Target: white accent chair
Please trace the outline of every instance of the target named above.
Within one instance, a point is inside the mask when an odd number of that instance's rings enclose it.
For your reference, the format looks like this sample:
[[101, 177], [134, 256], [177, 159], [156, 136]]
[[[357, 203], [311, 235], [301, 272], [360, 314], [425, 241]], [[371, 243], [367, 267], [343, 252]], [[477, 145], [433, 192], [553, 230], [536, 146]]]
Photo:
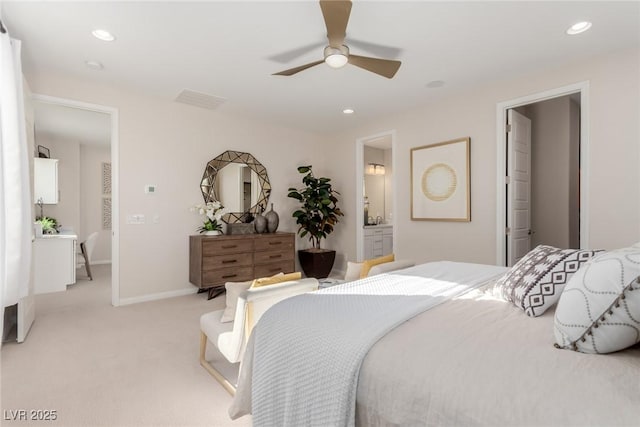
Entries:
[[91, 260], [93, 251], [95, 247], [98, 236], [98, 232], [93, 232], [87, 237], [85, 241], [80, 243], [80, 248], [82, 257], [78, 261], [78, 267], [82, 267], [84, 264], [89, 280], [93, 280], [92, 275], [90, 262]]
[[234, 321], [225, 323], [220, 322], [224, 310], [215, 311], [202, 315], [200, 319], [201, 338], [200, 343], [200, 363], [231, 395], [235, 395], [235, 385], [225, 377], [206, 360], [207, 343], [211, 343], [224, 357], [229, 363], [237, 363], [241, 361], [244, 355], [246, 344], [253, 328], [265, 312], [275, 304], [289, 297], [317, 290], [318, 286], [318, 281], [312, 277], [303, 279], [248, 289], [240, 294], [237, 302]]

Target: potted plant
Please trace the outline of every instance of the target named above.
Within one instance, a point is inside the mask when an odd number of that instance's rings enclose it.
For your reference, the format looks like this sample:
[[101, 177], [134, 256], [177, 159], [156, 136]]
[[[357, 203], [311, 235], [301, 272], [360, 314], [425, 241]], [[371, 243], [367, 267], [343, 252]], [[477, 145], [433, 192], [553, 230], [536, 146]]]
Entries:
[[192, 207], [190, 211], [196, 212], [204, 216], [203, 225], [197, 229], [201, 234], [214, 235], [222, 234], [222, 218], [226, 211], [219, 201], [212, 202], [208, 202], [205, 204], [199, 204]]
[[299, 189], [289, 188], [288, 197], [293, 198], [301, 202], [302, 206], [292, 214], [299, 226], [298, 233], [301, 237], [308, 237], [312, 244], [312, 248], [298, 251], [299, 262], [307, 277], [323, 278], [327, 277], [332, 269], [336, 254], [334, 250], [321, 249], [321, 241], [333, 232], [335, 226], [343, 214], [337, 205], [339, 193], [333, 189], [329, 178], [324, 177], [316, 178], [313, 174], [311, 165], [307, 166], [298, 166], [298, 173], [305, 174], [302, 180], [304, 187]]

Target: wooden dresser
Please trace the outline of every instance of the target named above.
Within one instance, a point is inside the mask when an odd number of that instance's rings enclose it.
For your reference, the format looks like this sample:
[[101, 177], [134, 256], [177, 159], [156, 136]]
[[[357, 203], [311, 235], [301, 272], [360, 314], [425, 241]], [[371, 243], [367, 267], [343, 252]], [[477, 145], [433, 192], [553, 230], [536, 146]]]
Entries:
[[224, 283], [230, 281], [247, 281], [256, 278], [269, 276], [282, 272], [287, 273], [295, 271], [295, 233], [277, 232], [279, 233], [236, 235], [228, 235], [214, 236], [194, 235], [190, 236], [190, 256], [189, 279], [191, 283], [199, 287], [201, 291], [209, 290], [209, 298], [213, 298], [224, 291]]

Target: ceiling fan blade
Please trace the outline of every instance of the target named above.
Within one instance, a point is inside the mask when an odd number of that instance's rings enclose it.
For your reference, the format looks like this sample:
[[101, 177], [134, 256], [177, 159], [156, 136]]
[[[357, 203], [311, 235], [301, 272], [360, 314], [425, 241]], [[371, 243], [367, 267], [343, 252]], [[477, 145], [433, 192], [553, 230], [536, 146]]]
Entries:
[[401, 65], [400, 61], [366, 57], [350, 54], [348, 60], [349, 63], [369, 71], [388, 78], [393, 78]]
[[347, 42], [349, 46], [353, 46], [379, 57], [390, 58], [395, 58], [399, 57], [403, 53], [403, 49], [398, 47], [388, 46], [370, 42], [354, 39], [350, 37]]
[[286, 70], [277, 73], [271, 74], [274, 75], [290, 76], [299, 72], [317, 65], [323, 63], [324, 61], [325, 60], [321, 60], [310, 63], [297, 67]]
[[[303, 46], [283, 52], [268, 57], [269, 60], [285, 64], [290, 62], [307, 53], [322, 46], [325, 46], [325, 42], [318, 43], [314, 43]], [[390, 55], [379, 55], [382, 56], [392, 56]]]
[[330, 47], [338, 48], [343, 45], [346, 34], [346, 29], [349, 18], [352, 5], [350, 0], [321, 0], [320, 3], [327, 30], [327, 35]]

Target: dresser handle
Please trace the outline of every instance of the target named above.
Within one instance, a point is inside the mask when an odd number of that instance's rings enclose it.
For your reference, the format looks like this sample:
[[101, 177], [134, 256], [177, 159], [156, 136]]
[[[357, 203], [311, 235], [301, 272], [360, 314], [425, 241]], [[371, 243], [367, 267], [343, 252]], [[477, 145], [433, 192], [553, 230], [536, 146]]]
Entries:
[[222, 249], [230, 249], [235, 248], [238, 246], [236, 245], [228, 245], [226, 246], [222, 246]]
[[222, 276], [223, 279], [232, 278], [237, 276], [237, 274], [230, 274], [232, 275], [228, 275]]
[[225, 264], [235, 263], [238, 261], [235, 259], [231, 260], [223, 260], [222, 263]]
[[282, 270], [279, 268], [272, 268], [268, 271], [271, 272], [279, 272]]
[[282, 254], [275, 254], [277, 255], [273, 255], [269, 256], [270, 259], [281, 258]]
[[278, 241], [274, 241], [276, 242], [269, 242], [269, 245], [279, 245], [283, 243], [284, 242]]

